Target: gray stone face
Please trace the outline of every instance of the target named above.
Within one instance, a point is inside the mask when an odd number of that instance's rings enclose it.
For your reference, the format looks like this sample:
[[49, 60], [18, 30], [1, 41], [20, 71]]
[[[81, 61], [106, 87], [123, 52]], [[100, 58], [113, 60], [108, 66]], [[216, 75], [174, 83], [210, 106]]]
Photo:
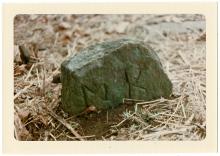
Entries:
[[144, 100], [150, 100], [162, 97], [168, 97], [172, 91], [172, 85], [166, 74], [163, 71], [162, 66], [157, 55], [150, 47], [139, 41], [130, 39], [122, 39], [115, 41], [105, 42], [91, 46], [83, 50], [68, 60], [64, 61], [61, 66], [62, 97], [62, 105], [63, 110], [71, 114], [77, 114], [83, 111], [89, 106], [93, 105], [98, 109], [107, 109], [112, 108], [122, 103], [123, 98], [128, 98]]

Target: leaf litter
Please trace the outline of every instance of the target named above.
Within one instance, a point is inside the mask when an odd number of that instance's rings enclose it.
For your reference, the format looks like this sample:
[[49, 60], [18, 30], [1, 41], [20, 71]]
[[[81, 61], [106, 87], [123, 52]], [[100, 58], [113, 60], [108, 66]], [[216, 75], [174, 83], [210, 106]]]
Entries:
[[[183, 14], [173, 15], [168, 14], [158, 15], [147, 15], [17, 15], [14, 20], [14, 115], [15, 139], [20, 140], [52, 141], [65, 140], [101, 140], [105, 141], [110, 140], [184, 140], [203, 140], [206, 136], [206, 51], [205, 47], [206, 43], [205, 20], [204, 16], [198, 14], [190, 15]], [[78, 116], [71, 116], [65, 113], [59, 106], [61, 102], [60, 64], [67, 58], [77, 53], [83, 48], [98, 42], [120, 37], [132, 37], [140, 39], [155, 49], [159, 56], [165, 71], [173, 83], [173, 93], [169, 99], [162, 98], [151, 101], [144, 101], [141, 99], [122, 99], [124, 103], [117, 108], [110, 110], [98, 111], [94, 108], [89, 108]], [[24, 46], [23, 51], [19, 51], [19, 46]]]

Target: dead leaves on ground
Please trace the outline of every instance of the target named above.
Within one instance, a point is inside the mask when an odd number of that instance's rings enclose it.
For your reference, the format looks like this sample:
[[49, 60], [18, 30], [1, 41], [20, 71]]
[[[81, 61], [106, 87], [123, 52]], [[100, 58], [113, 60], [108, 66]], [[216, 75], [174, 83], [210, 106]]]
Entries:
[[[14, 53], [14, 94], [16, 98], [14, 99], [15, 105], [19, 110], [15, 111], [15, 137], [19, 140], [74, 140], [76, 139], [61, 123], [54, 120], [42, 107], [45, 103], [52, 110], [57, 110], [59, 102], [53, 104], [52, 100], [60, 99], [60, 92], [61, 88], [60, 79], [60, 64], [65, 58], [77, 53], [81, 49], [95, 43], [110, 39], [127, 36], [136, 37], [148, 43], [157, 50], [163, 65], [165, 65], [167, 73], [174, 83], [174, 91], [179, 93], [186, 92], [185, 88], [193, 93], [199, 92], [198, 95], [189, 96], [187, 103], [187, 110], [185, 115], [188, 117], [186, 124], [199, 123], [194, 130], [194, 139], [199, 140], [205, 136], [205, 120], [202, 113], [204, 110], [203, 106], [199, 106], [200, 99], [193, 97], [205, 97], [205, 83], [202, 73], [206, 70], [202, 67], [205, 63], [205, 50], [201, 48], [206, 39], [206, 32], [202, 30], [194, 31], [180, 34], [167, 31], [162, 32], [153, 30], [149, 27], [166, 23], [180, 23], [186, 21], [203, 21], [205, 17], [198, 15], [170, 15], [165, 15], [19, 15], [15, 17], [14, 28], [14, 36], [15, 40]], [[115, 140], [120, 139], [125, 140], [131, 137], [131, 139], [148, 139], [153, 137], [157, 138], [158, 134], [150, 135], [143, 125], [143, 121], [149, 121], [148, 115], [144, 114], [145, 118], [142, 116], [135, 116], [131, 118], [135, 124], [128, 128], [122, 128], [115, 132], [114, 130], [108, 135], [110, 139]], [[169, 139], [180, 139], [179, 135], [174, 135], [183, 131], [168, 131], [168, 129], [157, 129], [157, 130], [163, 130], [163, 134]], [[156, 110], [156, 106], [151, 105], [141, 109], [146, 112], [148, 110], [152, 114], [152, 110]], [[192, 74], [199, 78], [198, 84], [194, 84], [194, 80], [186, 80], [185, 77], [190, 78]], [[59, 109], [56, 113], [65, 118], [69, 116]], [[191, 117], [187, 112], [194, 112], [195, 115]], [[155, 35], [152, 38], [149, 33], [155, 31]], [[86, 111], [91, 112], [95, 110], [91, 107]], [[142, 129], [137, 129], [137, 124], [142, 125]], [[19, 50], [19, 46], [24, 46], [23, 50]], [[194, 69], [195, 63], [199, 69]], [[192, 90], [192, 87], [197, 87], [197, 90]], [[141, 138], [146, 131], [145, 138]], [[184, 116], [179, 107], [180, 114]], [[177, 117], [173, 116], [171, 122]], [[191, 70], [187, 70], [190, 66]], [[202, 88], [200, 84], [204, 84]], [[161, 120], [164, 118], [157, 118]], [[64, 125], [70, 126], [65, 123]]]

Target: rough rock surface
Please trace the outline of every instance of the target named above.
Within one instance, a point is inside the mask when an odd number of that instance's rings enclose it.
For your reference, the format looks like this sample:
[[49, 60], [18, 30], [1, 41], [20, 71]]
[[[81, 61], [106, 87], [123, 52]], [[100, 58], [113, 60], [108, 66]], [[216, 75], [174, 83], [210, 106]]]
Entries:
[[115, 41], [105, 42], [91, 46], [83, 50], [68, 60], [64, 61], [61, 66], [62, 98], [62, 108], [67, 112], [71, 114], [76, 114], [81, 112], [91, 105], [95, 106], [98, 109], [105, 109], [112, 108], [122, 103], [123, 98], [128, 98], [146, 100], [151, 100], [157, 98], [170, 96], [172, 89], [172, 84], [163, 70], [161, 64], [157, 55], [151, 48], [140, 41], [129, 39], [121, 39]]

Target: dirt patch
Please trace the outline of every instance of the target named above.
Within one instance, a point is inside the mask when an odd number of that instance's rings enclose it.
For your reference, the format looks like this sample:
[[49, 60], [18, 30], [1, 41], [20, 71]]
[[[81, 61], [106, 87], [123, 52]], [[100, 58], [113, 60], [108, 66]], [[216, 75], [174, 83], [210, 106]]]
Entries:
[[[188, 141], [205, 139], [206, 133], [206, 39], [205, 16], [197, 14], [182, 14], [174, 15], [170, 14], [156, 15], [149, 15], [17, 15], [14, 20], [14, 116], [15, 138], [19, 140], [50, 141], [61, 141], [79, 140], [79, 135], [85, 140], [176, 140], [181, 140]], [[172, 99], [165, 99], [162, 97], [153, 101], [141, 101], [145, 103], [128, 106], [124, 104], [117, 108], [108, 111], [108, 123], [107, 121], [107, 111], [86, 114], [76, 117], [70, 116], [60, 108], [61, 85], [60, 80], [55, 77], [60, 74], [60, 66], [62, 62], [82, 49], [96, 43], [123, 37], [133, 37], [138, 39], [151, 46], [157, 53], [163, 66], [163, 69], [170, 79], [173, 85], [173, 93], [179, 96]], [[20, 51], [18, 47], [24, 45], [25, 50]]]
[[[116, 125], [123, 120], [123, 112], [128, 111], [134, 111], [134, 106], [130, 105], [122, 104], [116, 108], [111, 109], [107, 110], [104, 110], [100, 112], [85, 114], [86, 115], [81, 115], [77, 117], [75, 117], [75, 121], [78, 123], [79, 123], [82, 135], [83, 136], [88, 136], [95, 135], [93, 138], [94, 140], [99, 139], [97, 140], [102, 140], [103, 138], [101, 137], [107, 138], [111, 137], [113, 135], [117, 135], [117, 131], [112, 131], [112, 126]], [[128, 125], [124, 125], [125, 127], [129, 127], [129, 123]]]

